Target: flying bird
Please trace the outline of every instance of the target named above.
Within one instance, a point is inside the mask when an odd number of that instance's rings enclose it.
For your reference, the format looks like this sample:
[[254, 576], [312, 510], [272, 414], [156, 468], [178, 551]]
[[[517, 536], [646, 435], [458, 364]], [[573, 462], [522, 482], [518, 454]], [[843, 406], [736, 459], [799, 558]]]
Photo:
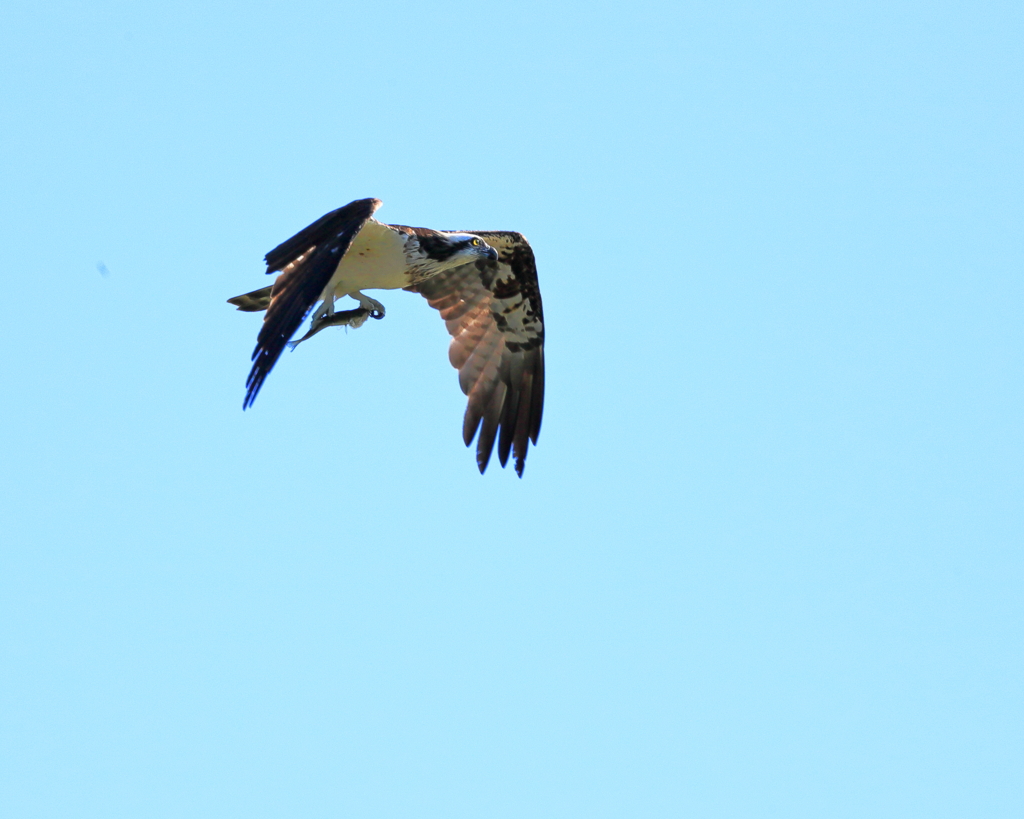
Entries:
[[[495, 442], [502, 467], [513, 453], [516, 472], [521, 478], [529, 443], [536, 443], [541, 423], [544, 388], [544, 334], [542, 306], [533, 251], [521, 233], [498, 231], [443, 231], [382, 223], [372, 218], [382, 201], [368, 197], [328, 213], [266, 254], [267, 274], [279, 273], [273, 285], [227, 300], [241, 311], [266, 311], [252, 359], [243, 409], [250, 407], [285, 347], [299, 344], [329, 326], [361, 327], [368, 318], [383, 319], [385, 306], [361, 292], [370, 289], [403, 289], [419, 293], [440, 313], [452, 338], [448, 359], [458, 371], [460, 387], [468, 399], [463, 425], [463, 439], [468, 447], [476, 436], [476, 460], [481, 474], [486, 470]], [[335, 300], [346, 295], [358, 301], [356, 309], [335, 311]], [[311, 311], [313, 316], [309, 332], [297, 341], [289, 341]]]

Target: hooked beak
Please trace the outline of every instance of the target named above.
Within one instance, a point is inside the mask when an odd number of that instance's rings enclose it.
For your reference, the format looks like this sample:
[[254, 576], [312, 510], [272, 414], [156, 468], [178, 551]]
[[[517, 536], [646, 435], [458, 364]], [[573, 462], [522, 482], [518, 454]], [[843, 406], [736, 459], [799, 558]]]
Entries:
[[491, 261], [498, 261], [498, 254], [496, 250], [492, 247], [488, 246], [487, 251], [486, 257]]

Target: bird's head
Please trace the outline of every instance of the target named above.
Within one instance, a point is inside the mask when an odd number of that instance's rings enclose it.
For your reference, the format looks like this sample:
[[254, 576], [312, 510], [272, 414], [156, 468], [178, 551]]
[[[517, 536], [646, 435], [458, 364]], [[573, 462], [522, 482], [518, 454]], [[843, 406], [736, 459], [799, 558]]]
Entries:
[[483, 259], [497, 261], [498, 253], [480, 237], [474, 234], [462, 232], [445, 232], [416, 229], [418, 248], [424, 258], [419, 266], [431, 274]]
[[457, 264], [462, 264], [482, 258], [495, 262], [498, 258], [497, 251], [478, 236], [466, 233], [448, 233], [446, 235], [454, 251], [451, 256], [451, 261]]

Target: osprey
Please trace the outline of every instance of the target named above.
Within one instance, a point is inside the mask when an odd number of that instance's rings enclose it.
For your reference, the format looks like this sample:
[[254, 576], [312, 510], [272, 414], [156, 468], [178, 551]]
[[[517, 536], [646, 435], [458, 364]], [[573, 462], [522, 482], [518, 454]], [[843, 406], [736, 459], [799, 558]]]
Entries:
[[[253, 352], [243, 409], [250, 407], [285, 346], [293, 347], [329, 326], [341, 325], [358, 328], [369, 318], [384, 318], [384, 305], [362, 293], [367, 289], [403, 289], [422, 294], [441, 315], [452, 338], [448, 357], [459, 373], [460, 386], [468, 398], [462, 433], [468, 447], [478, 432], [476, 460], [481, 474], [487, 467], [496, 438], [500, 463], [505, 467], [511, 450], [515, 457], [515, 470], [521, 478], [529, 442], [536, 443], [541, 423], [544, 387], [543, 316], [533, 251], [521, 233], [497, 231], [450, 232], [381, 223], [371, 217], [383, 202], [369, 197], [330, 212], [266, 254], [267, 274], [280, 272], [273, 285], [227, 300], [241, 311], [267, 311]], [[335, 299], [344, 296], [357, 299], [359, 308], [335, 312]], [[288, 341], [312, 310], [314, 316], [308, 333], [297, 341]]]

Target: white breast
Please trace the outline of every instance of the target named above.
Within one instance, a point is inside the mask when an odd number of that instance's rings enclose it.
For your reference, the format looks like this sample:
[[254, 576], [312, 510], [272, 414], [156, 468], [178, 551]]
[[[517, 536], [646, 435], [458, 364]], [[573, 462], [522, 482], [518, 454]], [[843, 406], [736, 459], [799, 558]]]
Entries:
[[364, 226], [356, 236], [333, 276], [326, 292], [333, 288], [335, 295], [340, 297], [358, 290], [371, 289], [397, 289], [407, 286], [410, 282], [405, 252], [406, 235], [371, 219]]

